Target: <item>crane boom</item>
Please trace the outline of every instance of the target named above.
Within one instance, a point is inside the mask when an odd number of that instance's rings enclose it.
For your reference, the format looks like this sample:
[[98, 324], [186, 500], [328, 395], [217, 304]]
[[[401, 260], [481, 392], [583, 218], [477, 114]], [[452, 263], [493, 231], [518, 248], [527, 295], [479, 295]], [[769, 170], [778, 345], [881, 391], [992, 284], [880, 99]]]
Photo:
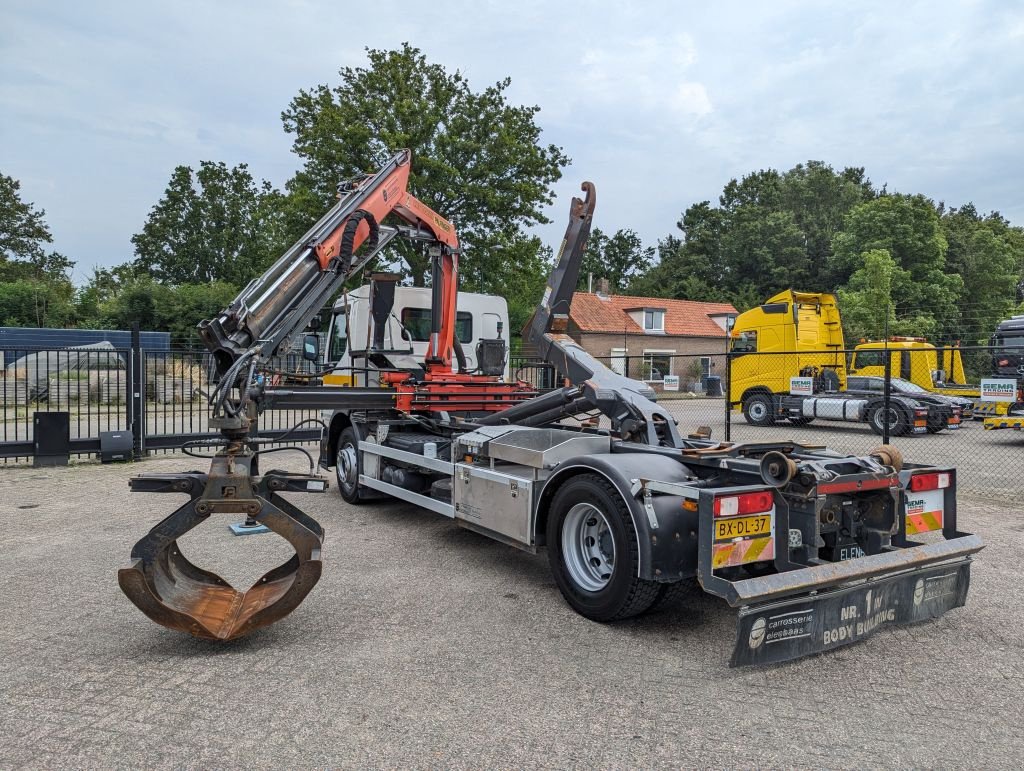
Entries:
[[[403, 150], [393, 155], [379, 171], [340, 187], [340, 200], [262, 275], [249, 283], [222, 314], [199, 325], [199, 334], [215, 358], [221, 376], [245, 353], [257, 346], [262, 357], [272, 357], [288, 343], [293, 335], [305, 328], [335, 292], [397, 237], [430, 242], [438, 258], [454, 260], [460, 246], [453, 225], [413, 196], [407, 189], [411, 165], [411, 151]], [[406, 227], [384, 226], [383, 221], [391, 213], [406, 223]]]

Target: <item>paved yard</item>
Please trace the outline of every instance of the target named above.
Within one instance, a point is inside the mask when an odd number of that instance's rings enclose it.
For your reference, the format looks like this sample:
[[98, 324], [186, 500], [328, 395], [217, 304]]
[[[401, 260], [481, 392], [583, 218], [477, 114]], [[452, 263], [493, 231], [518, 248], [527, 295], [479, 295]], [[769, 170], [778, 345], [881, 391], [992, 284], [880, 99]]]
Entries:
[[[1024, 600], [1017, 564], [1024, 552], [1024, 509], [963, 499], [960, 523], [989, 542], [975, 564], [969, 604], [932, 623], [881, 631], [865, 643], [809, 659], [764, 669], [728, 669], [734, 617], [724, 603], [695, 593], [667, 611], [632, 622], [603, 627], [577, 616], [561, 601], [542, 556], [528, 556], [401, 503], [347, 507], [333, 489], [326, 495], [292, 496], [327, 528], [324, 577], [302, 607], [277, 625], [230, 644], [209, 644], [156, 626], [135, 609], [117, 588], [115, 570], [127, 563], [131, 544], [176, 505], [177, 496], [128, 494], [126, 480], [134, 472], [195, 468], [202, 461], [166, 457], [130, 467], [87, 464], [62, 470], [0, 469], [0, 619], [0, 767], [239, 767], [388, 766], [447, 767], [624, 766], [842, 767], [875, 766], [1007, 767], [1020, 765], [1024, 745]], [[196, 563], [234, 579], [251, 579], [288, 554], [274, 535], [231, 538], [223, 518], [192, 532], [184, 545]]]

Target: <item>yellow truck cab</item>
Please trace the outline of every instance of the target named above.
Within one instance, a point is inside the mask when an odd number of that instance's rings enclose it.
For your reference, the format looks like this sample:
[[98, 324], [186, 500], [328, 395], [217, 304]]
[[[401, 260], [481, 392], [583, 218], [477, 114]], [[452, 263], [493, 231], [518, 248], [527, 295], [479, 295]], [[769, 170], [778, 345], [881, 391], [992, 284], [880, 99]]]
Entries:
[[[763, 403], [753, 398], [757, 395], [789, 394], [790, 378], [806, 372], [824, 380], [828, 391], [842, 391], [846, 384], [844, 342], [840, 316], [834, 295], [786, 290], [775, 295], [759, 306], [740, 314], [736, 319], [730, 335], [730, 349], [733, 353], [730, 376], [730, 399], [734, 407], [742, 407], [746, 414], [748, 404]], [[795, 352], [769, 355], [773, 352]]]

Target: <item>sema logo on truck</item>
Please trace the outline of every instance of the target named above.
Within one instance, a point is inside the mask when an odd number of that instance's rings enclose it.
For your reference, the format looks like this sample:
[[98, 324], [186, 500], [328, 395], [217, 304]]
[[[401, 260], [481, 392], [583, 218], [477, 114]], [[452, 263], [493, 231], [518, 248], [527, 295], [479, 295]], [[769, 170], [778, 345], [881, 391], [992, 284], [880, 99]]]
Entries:
[[980, 386], [981, 400], [992, 402], [1011, 402], [1015, 401], [1017, 386], [1016, 381], [1012, 379], [983, 379]]
[[813, 378], [809, 377], [790, 377], [790, 395], [813, 396]]

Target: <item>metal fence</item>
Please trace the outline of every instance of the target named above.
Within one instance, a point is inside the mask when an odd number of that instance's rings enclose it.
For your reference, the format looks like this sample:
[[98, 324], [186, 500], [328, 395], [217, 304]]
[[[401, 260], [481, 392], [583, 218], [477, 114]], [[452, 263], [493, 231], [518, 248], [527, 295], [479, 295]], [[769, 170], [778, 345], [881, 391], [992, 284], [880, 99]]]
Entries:
[[[601, 358], [611, 369], [648, 384], [657, 394], [658, 402], [677, 419], [682, 434], [735, 442], [765, 442], [789, 440], [820, 446], [845, 454], [867, 454], [884, 442], [896, 446], [908, 461], [956, 468], [961, 491], [998, 501], [1020, 501], [1024, 493], [1024, 430], [985, 429], [985, 417], [1014, 411], [1024, 415], [1024, 404], [985, 402], [980, 398], [980, 379], [994, 377], [1024, 380], [1024, 349], [1017, 355], [977, 345], [958, 348], [971, 386], [951, 383], [942, 373], [951, 367], [951, 353], [890, 349], [888, 374], [885, 367], [886, 353], [865, 357], [863, 351], [835, 350], [825, 354], [800, 351], [705, 354], [653, 354]], [[750, 409], [751, 395], [772, 396], [760, 402], [770, 410], [764, 415]], [[873, 414], [875, 409], [891, 409], [898, 405], [897, 417], [888, 422]], [[795, 384], [809, 390], [808, 396], [791, 395], [790, 376], [805, 379]], [[913, 405], [929, 404], [925, 411], [913, 414]], [[960, 420], [953, 419], [952, 405], [960, 409]], [[1002, 422], [998, 417], [988, 420], [989, 424]], [[846, 376], [855, 365], [855, 375]]]
[[[710, 433], [711, 438], [734, 442], [790, 440], [825, 446], [842, 453], [866, 454], [885, 441], [898, 447], [908, 460], [957, 468], [961, 489], [997, 499], [1019, 500], [1024, 493], [1024, 431], [984, 429], [984, 411], [1024, 408], [982, 402], [975, 389], [936, 385], [922, 393], [905, 393], [912, 376], [920, 378], [921, 368], [901, 357], [890, 358], [889, 373], [864, 375], [871, 383], [840, 378], [835, 367], [849, 367], [856, 352], [742, 352], [723, 354], [620, 356], [601, 360], [612, 369], [649, 384], [657, 392], [659, 401], [678, 421], [683, 435]], [[199, 351], [145, 351], [136, 348], [106, 351], [9, 349], [3, 352], [9, 362], [0, 381], [0, 458], [24, 460], [33, 454], [33, 413], [67, 410], [71, 419], [71, 451], [75, 456], [98, 453], [101, 431], [132, 431], [137, 458], [149, 452], [172, 450], [191, 440], [217, 436], [208, 430], [207, 396], [214, 371], [210, 355]], [[928, 410], [923, 426], [913, 426], [914, 416], [873, 427], [871, 419], [880, 399], [884, 401], [887, 382], [890, 402], [902, 408], [915, 401], [957, 401], [971, 405], [959, 422], [935, 420], [941, 409]], [[528, 382], [542, 391], [561, 386], [562, 376], [552, 365], [531, 357], [511, 356], [510, 377]], [[316, 410], [269, 410], [262, 416], [261, 433], [279, 435], [301, 421], [318, 415]], [[962, 357], [973, 375], [995, 363], [992, 351], [983, 347], [962, 348]], [[290, 356], [271, 366], [280, 372], [313, 370], [300, 356]], [[770, 393], [768, 419], [751, 409], [751, 395]], [[791, 394], [789, 376], [809, 378], [807, 395]], [[315, 441], [320, 431], [314, 427], [298, 430], [289, 440]]]
[[[907, 460], [957, 468], [960, 490], [997, 500], [1019, 501], [1024, 495], [1024, 430], [985, 429], [986, 416], [1024, 411], [1024, 403], [982, 401], [978, 385], [983, 377], [1015, 379], [1020, 389], [1024, 373], [1015, 374], [1017, 366], [1024, 366], [1024, 349], [1018, 358], [980, 345], [959, 349], [972, 387], [937, 381], [948, 361], [931, 366], [925, 352], [890, 350], [887, 374], [885, 357], [853, 359], [863, 351], [836, 350], [825, 354], [802, 351], [733, 353], [720, 358], [723, 363], [712, 375], [693, 376], [706, 370], [706, 355], [663, 357], [664, 371], [651, 371], [650, 362], [630, 361], [628, 374], [649, 383], [659, 394], [658, 401], [675, 416], [684, 435], [709, 427], [712, 438], [736, 442], [792, 440], [826, 447], [841, 453], [865, 454], [884, 442], [897, 446]], [[750, 406], [761, 395], [760, 404], [772, 410], [765, 415]], [[989, 424], [1021, 422], [996, 418], [988, 420]], [[954, 405], [962, 411], [959, 422], [952, 418]], [[792, 385], [789, 377], [804, 378]], [[851, 364], [858, 369], [848, 377]]]
[[[207, 396], [216, 370], [208, 352], [188, 350], [150, 351], [136, 345], [129, 348], [93, 349], [0, 349], [7, 364], [0, 379], [0, 458], [5, 462], [24, 462], [35, 455], [35, 413], [67, 412], [70, 420], [70, 454], [77, 457], [99, 453], [101, 432], [131, 432], [135, 457], [179, 448], [189, 441], [220, 436], [209, 429]], [[261, 435], [278, 436], [307, 418], [320, 416], [317, 410], [269, 410], [261, 416]], [[280, 371], [313, 373], [312, 365], [295, 354], [271, 361], [270, 368]], [[311, 441], [319, 438], [319, 427], [302, 428], [289, 435], [289, 441]], [[304, 378], [303, 384], [317, 381]]]

